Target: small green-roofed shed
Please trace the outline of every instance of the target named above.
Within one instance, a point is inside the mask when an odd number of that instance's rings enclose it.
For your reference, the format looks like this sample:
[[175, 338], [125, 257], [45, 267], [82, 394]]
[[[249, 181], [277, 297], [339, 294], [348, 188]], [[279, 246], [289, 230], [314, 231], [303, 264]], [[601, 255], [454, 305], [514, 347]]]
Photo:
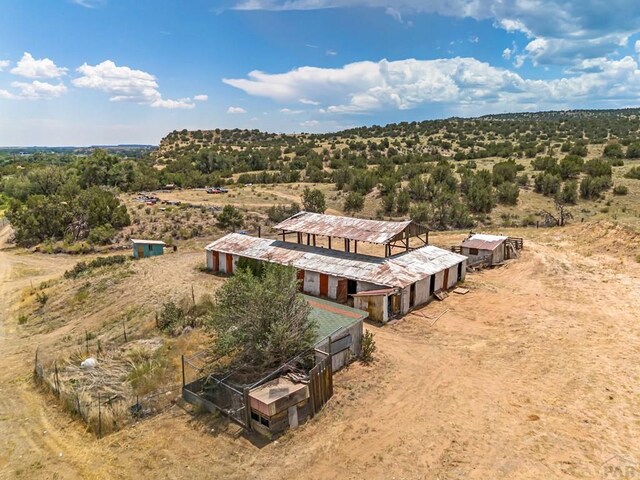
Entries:
[[361, 355], [363, 328], [363, 322], [368, 316], [368, 312], [356, 309], [340, 304], [306, 295], [302, 295], [311, 307], [309, 318], [317, 325], [316, 344], [317, 349], [331, 354], [333, 371], [337, 371], [350, 361], [352, 357]]

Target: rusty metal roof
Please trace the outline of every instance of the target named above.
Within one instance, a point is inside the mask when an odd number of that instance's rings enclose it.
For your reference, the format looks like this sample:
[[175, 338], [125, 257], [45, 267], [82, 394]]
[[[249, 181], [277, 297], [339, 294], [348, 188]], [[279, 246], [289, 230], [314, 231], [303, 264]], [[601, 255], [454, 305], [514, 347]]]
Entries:
[[326, 236], [362, 241], [379, 244], [385, 244], [402, 237], [402, 233], [410, 226], [414, 226], [420, 233], [425, 233], [427, 229], [411, 221], [395, 222], [370, 220], [313, 213], [303, 211], [274, 226], [275, 229]]
[[205, 250], [226, 253], [259, 260], [294, 266], [298, 269], [312, 271], [334, 276], [367, 282], [382, 287], [404, 287], [466, 260], [464, 256], [433, 246], [427, 246], [405, 253], [386, 258], [350, 253], [277, 240], [267, 239], [232, 233], [217, 240], [207, 246]]
[[487, 234], [473, 234], [462, 242], [461, 246], [467, 248], [474, 248], [480, 250], [493, 250], [508, 239], [508, 237], [504, 236], [491, 235]]

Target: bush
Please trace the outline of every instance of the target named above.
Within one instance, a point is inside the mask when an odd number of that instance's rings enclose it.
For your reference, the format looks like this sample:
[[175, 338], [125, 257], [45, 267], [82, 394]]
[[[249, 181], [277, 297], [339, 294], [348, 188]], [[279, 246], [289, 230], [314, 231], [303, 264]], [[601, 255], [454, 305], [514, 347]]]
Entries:
[[267, 209], [267, 215], [270, 221], [274, 223], [279, 223], [290, 217], [294, 215], [300, 211], [300, 205], [294, 202], [288, 207], [284, 205], [275, 205]]
[[374, 338], [375, 335], [370, 331], [366, 331], [362, 338], [362, 352], [360, 358], [363, 363], [368, 364], [372, 363], [374, 359], [374, 355], [377, 349], [377, 347]]
[[357, 212], [363, 209], [365, 200], [363, 194], [356, 192], [350, 192], [347, 196], [344, 203], [344, 208], [345, 212]]
[[514, 183], [508, 182], [504, 182], [497, 187], [497, 199], [499, 203], [507, 205], [516, 205], [518, 201], [519, 193], [519, 187]]
[[560, 189], [561, 183], [561, 179], [559, 175], [555, 175], [547, 173], [541, 173], [536, 176], [534, 184], [535, 186], [535, 190], [537, 193], [541, 193], [546, 196], [555, 195]]
[[45, 292], [40, 292], [36, 294], [36, 299], [39, 304], [43, 307], [45, 306], [49, 298], [48, 294]]
[[99, 257], [87, 263], [82, 261], [77, 263], [72, 270], [67, 271], [63, 274], [65, 278], [77, 278], [93, 269], [108, 266], [122, 264], [128, 260], [128, 257], [124, 255], [117, 255], [115, 256], [111, 256]]
[[613, 192], [614, 195], [622, 196], [628, 194], [628, 189], [626, 186], [622, 185], [618, 185], [614, 187]]
[[111, 241], [116, 234], [116, 230], [109, 224], [96, 227], [91, 230], [87, 238], [88, 242], [92, 244], [105, 245], [111, 243]]
[[611, 178], [608, 176], [601, 176], [597, 177], [587, 176], [580, 182], [580, 194], [582, 198], [589, 199], [593, 199], [599, 197], [601, 193], [611, 187]]
[[623, 176], [626, 178], [640, 180], [640, 167], [636, 166], [637, 167], [633, 167]]
[[593, 177], [612, 176], [612, 170], [611, 163], [606, 160], [602, 159], [592, 159], [584, 164], [584, 172]]
[[559, 195], [561, 202], [567, 204], [576, 204], [578, 199], [578, 184], [576, 180], [572, 180], [564, 184], [562, 189]]
[[221, 228], [238, 228], [243, 226], [244, 222], [244, 215], [239, 209], [232, 205], [225, 205], [222, 211], [218, 217], [218, 223]]

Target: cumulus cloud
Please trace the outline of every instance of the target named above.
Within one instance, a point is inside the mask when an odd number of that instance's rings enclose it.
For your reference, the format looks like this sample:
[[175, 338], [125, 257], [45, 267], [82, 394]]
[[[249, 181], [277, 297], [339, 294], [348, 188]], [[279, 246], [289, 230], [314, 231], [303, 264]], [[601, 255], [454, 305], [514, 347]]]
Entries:
[[0, 72], [1, 72], [6, 68], [10, 66], [11, 62], [7, 60], [0, 60]]
[[505, 60], [509, 60], [511, 57], [513, 52], [512, 49], [511, 49], [507, 47], [503, 51], [502, 56]]
[[605, 2], [598, 0], [397, 0], [236, 0], [233, 8], [241, 10], [307, 10], [348, 7], [368, 7], [381, 9], [400, 21], [407, 14], [429, 13], [461, 18], [493, 21], [495, 26], [510, 32], [522, 32], [533, 40], [543, 39], [547, 42], [532, 45], [527, 53], [536, 64], [569, 64], [588, 58], [596, 58], [613, 52], [627, 40], [629, 36], [640, 31], [640, 3], [635, 0], [612, 0]]
[[572, 102], [578, 104], [588, 97], [591, 102], [617, 100], [635, 103], [640, 95], [640, 71], [637, 62], [630, 56], [615, 61], [602, 58], [583, 61], [582, 70], [574, 75], [552, 80], [535, 80], [527, 79], [510, 70], [496, 67], [473, 58], [456, 58], [432, 60], [408, 60], [351, 63], [339, 68], [302, 67], [285, 73], [273, 74], [256, 71], [241, 79], [224, 79], [225, 83], [240, 89], [253, 96], [265, 97], [282, 102], [290, 102], [311, 97], [321, 100], [327, 107], [320, 111], [330, 114], [358, 114], [384, 110], [404, 110], [435, 103], [455, 105], [476, 105], [479, 109], [490, 104], [510, 109], [519, 109], [524, 105], [562, 106]]
[[640, 55], [640, 40], [637, 40], [634, 45], [635, 52]]
[[108, 60], [94, 66], [85, 64], [76, 69], [81, 76], [72, 80], [73, 85], [79, 88], [93, 89], [102, 91], [110, 95], [110, 100], [116, 102], [132, 102], [149, 105], [156, 108], [179, 109], [189, 109], [195, 106], [190, 98], [185, 98], [174, 100], [162, 98], [156, 78], [152, 74], [139, 70], [132, 69], [126, 66], [118, 66], [112, 61]]
[[208, 95], [204, 94], [198, 94], [200, 95], [195, 95], [193, 98], [194, 101], [203, 102], [209, 101], [208, 100]]
[[67, 92], [67, 87], [62, 83], [56, 84], [56, 85], [45, 82], [37, 81], [30, 82], [12, 82], [11, 86], [20, 92], [14, 98], [19, 98], [32, 100], [56, 98]]
[[22, 57], [11, 71], [12, 74], [34, 79], [37, 78], [58, 78], [67, 74], [67, 68], [57, 67], [53, 61], [47, 58], [41, 59], [35, 59], [30, 53], [25, 52]]
[[230, 114], [245, 114], [248, 112], [244, 109], [245, 108], [232, 106], [227, 109], [227, 113]]

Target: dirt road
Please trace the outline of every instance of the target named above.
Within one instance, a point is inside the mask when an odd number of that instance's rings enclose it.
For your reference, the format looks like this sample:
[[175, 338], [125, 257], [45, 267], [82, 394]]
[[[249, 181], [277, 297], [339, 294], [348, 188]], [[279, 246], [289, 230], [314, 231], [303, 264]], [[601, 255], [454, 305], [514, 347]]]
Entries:
[[[607, 252], [606, 234], [586, 226], [567, 230], [528, 231], [523, 257], [507, 266], [468, 276], [469, 294], [432, 304], [394, 326], [370, 327], [376, 334], [378, 361], [370, 368], [357, 364], [336, 375], [336, 395], [319, 417], [268, 445], [257, 444], [223, 422], [188, 415], [179, 407], [98, 441], [83, 432], [82, 428], [30, 387], [29, 370], [35, 344], [48, 341], [48, 336], [25, 338], [7, 311], [22, 288], [69, 268], [64, 257], [23, 256], [0, 250], [0, 312], [0, 478], [217, 478], [274, 480], [283, 478], [346, 479], [474, 479], [605, 478], [609, 467], [631, 472], [640, 465], [640, 360], [640, 322], [640, 265], [634, 260], [635, 247], [626, 252], [616, 247]], [[623, 233], [614, 232], [611, 242], [621, 241]], [[448, 310], [433, 326], [433, 319]]]

